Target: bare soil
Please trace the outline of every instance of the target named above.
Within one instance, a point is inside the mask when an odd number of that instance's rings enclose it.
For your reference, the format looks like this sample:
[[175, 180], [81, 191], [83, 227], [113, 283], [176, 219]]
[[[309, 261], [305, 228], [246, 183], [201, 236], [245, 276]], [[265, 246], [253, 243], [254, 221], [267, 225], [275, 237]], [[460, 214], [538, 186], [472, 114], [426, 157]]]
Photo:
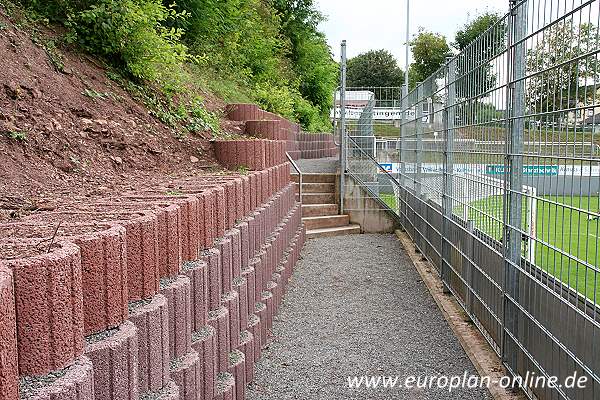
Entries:
[[[29, 30], [11, 20], [0, 5], [0, 221], [13, 220], [38, 210], [51, 210], [66, 199], [77, 197], [102, 197], [143, 186], [150, 187], [167, 182], [171, 179], [197, 175], [222, 169], [216, 162], [208, 134], [189, 134], [184, 138], [178, 138], [177, 132], [150, 115], [149, 110], [107, 76], [107, 70], [101, 61], [70, 48], [48, 51], [44, 44], [58, 34], [48, 27], [42, 32]], [[214, 111], [224, 110], [224, 104], [214, 97], [206, 94], [206, 107]], [[240, 128], [229, 122], [223, 122], [223, 129], [235, 131]], [[62, 68], [56, 68], [56, 54], [61, 56]]]

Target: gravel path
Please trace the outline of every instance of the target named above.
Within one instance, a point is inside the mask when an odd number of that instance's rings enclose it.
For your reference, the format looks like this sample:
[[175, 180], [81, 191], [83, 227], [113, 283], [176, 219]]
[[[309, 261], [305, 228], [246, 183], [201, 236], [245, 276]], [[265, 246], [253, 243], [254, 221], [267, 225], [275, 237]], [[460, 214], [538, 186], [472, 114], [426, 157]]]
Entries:
[[423, 376], [476, 374], [475, 370], [435, 304], [410, 261], [393, 235], [353, 235], [341, 237], [315, 239], [308, 242], [303, 252], [303, 258], [298, 265], [283, 306], [274, 324], [273, 340], [257, 365], [256, 379], [249, 389], [248, 400], [278, 400], [299, 399], [303, 400], [454, 399], [491, 399], [486, 390], [475, 389], [450, 392], [439, 389], [349, 389], [347, 377], [357, 375], [400, 376], [400, 383], [409, 375]]

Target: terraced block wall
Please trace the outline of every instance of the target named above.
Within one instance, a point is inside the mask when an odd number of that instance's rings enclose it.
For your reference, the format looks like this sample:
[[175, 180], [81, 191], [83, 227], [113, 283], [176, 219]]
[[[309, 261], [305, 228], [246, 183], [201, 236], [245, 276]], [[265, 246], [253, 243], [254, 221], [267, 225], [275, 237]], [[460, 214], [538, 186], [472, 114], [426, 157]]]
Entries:
[[[104, 198], [67, 198], [56, 211], [37, 213], [12, 223], [0, 224], [0, 397], [4, 400], [28, 399], [33, 400], [244, 399], [246, 386], [254, 377], [254, 364], [259, 358], [305, 239], [300, 206], [296, 201], [290, 177], [290, 165], [284, 160], [285, 142], [265, 140], [258, 152], [250, 153], [248, 143], [240, 145], [253, 171], [223, 173], [177, 179]], [[240, 157], [235, 144], [216, 144], [227, 157]]]
[[285, 141], [286, 145], [285, 149], [293, 159], [309, 159], [329, 157], [334, 157], [339, 154], [339, 150], [334, 141], [333, 135], [329, 133], [325, 133], [315, 134], [302, 132], [300, 125], [289, 121], [275, 114], [263, 110], [254, 104], [230, 104], [227, 108], [227, 115], [230, 120], [244, 122], [245, 134], [258, 139], [264, 139], [280, 141]]

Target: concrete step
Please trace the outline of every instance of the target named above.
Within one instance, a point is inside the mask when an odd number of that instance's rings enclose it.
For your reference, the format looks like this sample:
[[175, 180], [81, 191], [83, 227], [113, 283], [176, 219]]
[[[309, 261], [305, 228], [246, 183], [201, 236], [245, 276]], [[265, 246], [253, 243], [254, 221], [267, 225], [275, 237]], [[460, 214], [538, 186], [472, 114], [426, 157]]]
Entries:
[[311, 230], [307, 230], [306, 234], [308, 239], [323, 237], [329, 237], [346, 235], [353, 234], [361, 234], [361, 229], [359, 225], [348, 225], [343, 227], [324, 228]]
[[335, 193], [335, 184], [333, 183], [305, 183], [303, 182], [302, 188], [304, 194], [309, 193]]
[[302, 200], [303, 204], [309, 205], [316, 204], [333, 204], [336, 202], [334, 193], [302, 193]]
[[302, 217], [310, 217], [325, 216], [336, 215], [340, 212], [337, 204], [311, 204], [307, 205], [302, 205]]
[[329, 215], [331, 216], [308, 217], [302, 218], [307, 230], [312, 230], [317, 229], [338, 227], [347, 226], [349, 225], [349, 215]]
[[[335, 174], [326, 174], [312, 173], [310, 174], [303, 174], [303, 183], [335, 183], [337, 175]], [[292, 181], [299, 182], [299, 175], [295, 174], [292, 174]]]

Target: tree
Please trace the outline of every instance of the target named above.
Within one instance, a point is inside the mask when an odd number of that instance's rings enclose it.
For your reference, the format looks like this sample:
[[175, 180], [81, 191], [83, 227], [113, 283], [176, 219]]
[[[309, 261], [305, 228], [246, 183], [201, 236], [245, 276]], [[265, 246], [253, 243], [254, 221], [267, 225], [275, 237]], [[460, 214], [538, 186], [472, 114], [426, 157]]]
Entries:
[[477, 17], [471, 22], [464, 25], [457, 33], [453, 45], [460, 53], [457, 59], [457, 81], [456, 90], [458, 98], [468, 98], [487, 97], [487, 92], [496, 86], [497, 77], [492, 67], [493, 60], [502, 53], [506, 46], [506, 29], [505, 24], [500, 15], [488, 12]]
[[299, 78], [299, 89], [303, 97], [319, 108], [323, 116], [327, 116], [333, 99], [332, 95], [337, 83], [338, 68], [332, 58], [331, 51], [327, 43], [325, 35], [318, 31], [318, 24], [324, 20], [323, 15], [317, 10], [313, 0], [271, 0], [272, 7], [276, 10], [281, 22], [281, 31], [291, 44], [290, 52], [288, 56], [292, 63], [293, 67]]
[[500, 21], [501, 17], [498, 13], [487, 12], [478, 16], [471, 22], [464, 25], [455, 35], [455, 42], [451, 45], [460, 51], [463, 51], [473, 42]]
[[549, 28], [540, 38], [535, 47], [529, 50], [527, 54], [527, 72], [531, 77], [527, 81], [526, 95], [528, 108], [536, 112], [552, 112], [569, 109], [578, 106], [577, 102], [592, 103], [589, 98], [596, 96], [595, 90], [587, 88], [588, 82], [597, 82], [600, 78], [599, 62], [596, 54], [597, 44], [600, 39], [597, 27], [590, 23], [579, 25], [569, 19], [560, 22]]
[[348, 60], [347, 71], [347, 87], [400, 87], [404, 82], [404, 74], [393, 55], [389, 52], [385, 50], [372, 50]]
[[423, 81], [438, 70], [445, 62], [447, 57], [452, 54], [445, 37], [442, 35], [430, 32], [420, 29], [419, 33], [410, 43], [412, 50], [414, 62], [411, 66], [415, 79], [419, 82]]

